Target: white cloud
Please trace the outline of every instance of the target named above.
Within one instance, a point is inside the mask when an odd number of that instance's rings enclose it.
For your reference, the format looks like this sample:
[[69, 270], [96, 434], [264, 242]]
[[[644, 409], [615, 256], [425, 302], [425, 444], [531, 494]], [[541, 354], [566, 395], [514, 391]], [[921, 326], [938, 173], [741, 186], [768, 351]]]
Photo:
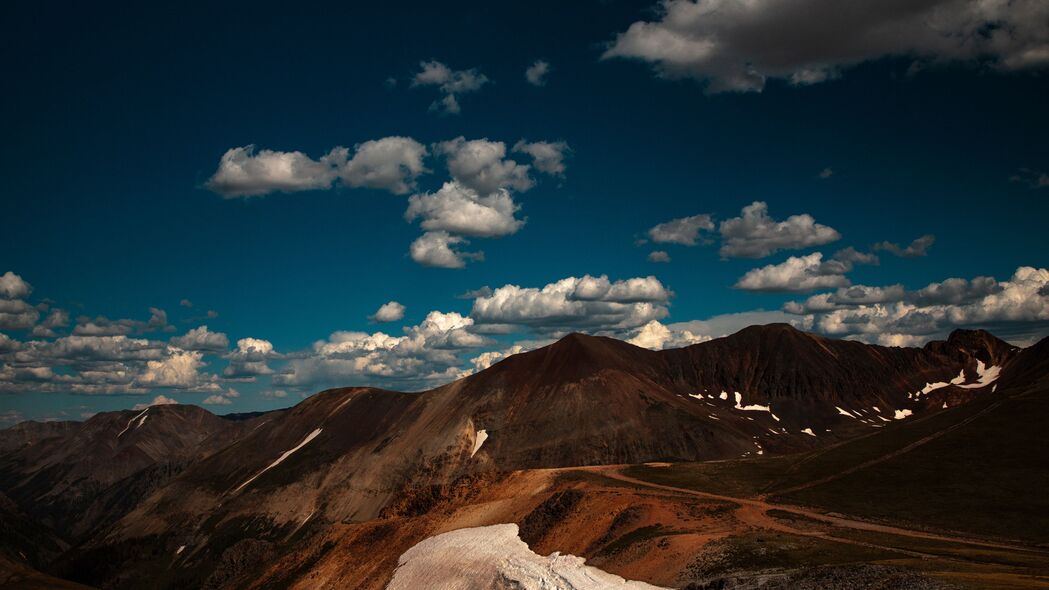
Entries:
[[338, 169], [338, 175], [348, 187], [364, 187], [385, 190], [395, 194], [405, 194], [415, 189], [417, 178], [427, 171], [423, 163], [429, 152], [424, 145], [409, 137], [392, 136], [376, 140], [367, 141], [356, 145], [354, 157], [346, 162], [348, 150], [340, 147], [335, 162]]
[[457, 114], [462, 111], [457, 98], [464, 94], [475, 92], [488, 82], [488, 78], [476, 69], [460, 70], [453, 70], [443, 63], [436, 61], [420, 62], [420, 71], [413, 77], [412, 86], [436, 86], [442, 94], [442, 98], [431, 104], [431, 110], [441, 110], [448, 114]]
[[799, 249], [826, 244], [840, 239], [840, 234], [832, 228], [815, 222], [812, 216], [807, 214], [793, 215], [782, 221], [776, 221], [768, 215], [768, 205], [764, 202], [756, 201], [742, 209], [741, 217], [729, 219], [721, 222], [719, 229], [723, 240], [720, 253], [723, 257], [758, 258], [768, 256], [780, 250], [791, 249]]
[[265, 339], [249, 338], [238, 339], [236, 348], [225, 356], [230, 362], [223, 372], [223, 376], [229, 378], [248, 378], [260, 375], [267, 375], [274, 372], [268, 365], [267, 360], [279, 358], [271, 342]]
[[424, 160], [428, 153], [426, 147], [409, 137], [393, 136], [357, 144], [352, 159], [347, 148], [336, 147], [316, 161], [300, 151], [284, 152], [263, 149], [256, 153], [253, 145], [229, 149], [222, 157], [217, 170], [204, 186], [226, 198], [259, 196], [274, 192], [292, 192], [329, 189], [338, 178], [347, 186], [382, 189], [397, 194], [404, 194], [414, 189], [417, 177], [426, 172]]
[[13, 330], [22, 330], [32, 328], [39, 318], [39, 310], [20, 299], [0, 299], [0, 329]]
[[605, 52], [603, 58], [631, 58], [651, 63], [660, 75], [670, 78], [693, 78], [707, 82], [707, 92], [762, 91], [767, 78], [779, 78], [797, 86], [813, 84], [837, 77], [841, 71], [863, 62], [893, 56], [938, 63], [958, 62], [985, 63], [1004, 71], [1049, 65], [1049, 5], [1040, 0], [933, 0], [926, 2], [881, 2], [842, 4], [837, 0], [805, 0], [784, 3], [773, 0], [664, 0], [654, 21], [635, 21]]
[[226, 397], [222, 395], [217, 394], [213, 394], [203, 399], [201, 403], [205, 405], [231, 405], [232, 401]]
[[443, 231], [427, 232], [411, 243], [410, 254], [412, 260], [424, 266], [443, 268], [464, 268], [466, 259], [477, 260], [483, 260], [483, 252], [464, 252], [453, 247], [459, 244], [469, 244], [467, 240], [461, 237], [451, 235]]
[[73, 335], [94, 336], [106, 336], [139, 334], [166, 331], [174, 331], [174, 327], [168, 324], [166, 311], [151, 306], [149, 319], [145, 321], [126, 319], [111, 320], [103, 316], [98, 316], [93, 319], [85, 316], [79, 317], [73, 331]]
[[717, 338], [735, 333], [749, 326], [776, 323], [788, 323], [799, 329], [811, 329], [811, 323], [809, 318], [795, 316], [781, 311], [768, 311], [758, 310], [751, 311], [716, 315], [706, 319], [672, 323], [666, 326], [673, 332], [689, 332], [695, 337], [701, 337]]
[[565, 141], [550, 142], [544, 141], [528, 142], [522, 139], [513, 146], [513, 151], [530, 155], [533, 159], [533, 166], [540, 172], [554, 176], [564, 176], [566, 169], [564, 161], [567, 154], [571, 153], [571, 149]]
[[645, 348], [656, 350], [684, 347], [689, 345], [710, 340], [710, 336], [696, 334], [687, 329], [672, 329], [656, 320], [652, 320], [633, 333], [632, 337], [626, 341], [632, 344]]
[[1019, 266], [1009, 281], [999, 282], [989, 277], [980, 277], [970, 280], [953, 278], [913, 291], [904, 291], [897, 286], [883, 287], [861, 287], [864, 296], [850, 296], [847, 290], [811, 297], [804, 302], [791, 302], [784, 306], [785, 311], [798, 314], [807, 314], [820, 332], [839, 337], [846, 336], [884, 343], [926, 340], [934, 336], [940, 336], [957, 327], [982, 327], [1027, 341], [1034, 339], [1049, 317], [1049, 269]]
[[833, 169], [829, 167], [825, 167], [827, 168], [822, 169], [818, 175], [819, 178], [824, 180], [828, 179], [832, 177], [834, 173]]
[[294, 192], [329, 188], [336, 177], [336, 171], [329, 154], [319, 160], [313, 160], [300, 151], [282, 152], [265, 149], [256, 153], [254, 144], [230, 149], [221, 158], [218, 169], [206, 183], [207, 188], [227, 198], [258, 196], [273, 192]]
[[183, 389], [200, 387], [207, 379], [199, 373], [199, 369], [203, 367], [202, 353], [177, 350], [162, 359], [147, 361], [145, 371], [137, 378], [136, 383], [145, 387], [158, 388], [156, 387]]
[[461, 136], [454, 139], [438, 143], [435, 147], [436, 154], [445, 156], [450, 176], [459, 183], [483, 195], [487, 195], [499, 189], [510, 189], [520, 191], [527, 191], [535, 184], [530, 176], [530, 166], [506, 158], [506, 145], [502, 142], [485, 139], [467, 140]]
[[447, 182], [436, 192], [413, 195], [409, 200], [409, 205], [404, 218], [410, 222], [418, 218], [422, 218], [421, 227], [429, 232], [444, 232], [475, 237], [489, 238], [506, 236], [517, 232], [526, 223], [514, 216], [520, 208], [506, 189], [496, 189], [485, 197], [457, 182]]
[[182, 349], [194, 351], [225, 351], [229, 346], [229, 340], [226, 334], [219, 332], [211, 332], [205, 324], [196, 328], [190, 330], [182, 336], [173, 337], [170, 341], [172, 345]]
[[8, 299], [22, 299], [28, 296], [32, 291], [32, 286], [27, 282], [22, 279], [22, 277], [10, 271], [6, 271], [0, 278], [0, 297]]
[[404, 318], [405, 306], [396, 301], [390, 301], [378, 307], [380, 308], [368, 318], [372, 321], [382, 323], [398, 321]]
[[142, 410], [152, 406], [165, 405], [176, 405], [180, 402], [176, 400], [162, 395], [157, 395], [151, 402], [137, 404], [131, 409], [136, 410]]
[[713, 231], [715, 227], [711, 215], [701, 214], [671, 220], [657, 225], [648, 230], [648, 236], [654, 243], [671, 243], [692, 246], [696, 246], [701, 231]]
[[647, 259], [649, 262], [658, 263], [669, 263], [671, 260], [671, 258], [667, 252], [663, 251], [654, 251], [648, 254]]
[[545, 86], [546, 82], [546, 77], [550, 71], [550, 64], [543, 60], [537, 60], [527, 68], [526, 67], [525, 76], [528, 83], [534, 86]]
[[929, 249], [935, 241], [935, 236], [930, 234], [926, 234], [914, 240], [907, 247], [902, 247], [895, 243], [884, 241], [874, 245], [872, 249], [876, 251], [887, 251], [899, 257], [906, 257], [906, 258], [926, 256]]
[[1010, 181], [1025, 184], [1032, 189], [1037, 189], [1049, 187], [1049, 174], [1032, 170], [1028, 168], [1020, 168], [1016, 174], [1010, 177]]
[[474, 300], [471, 316], [482, 324], [503, 324], [527, 326], [543, 332], [577, 329], [616, 332], [640, 327], [652, 319], [661, 319], [668, 314], [667, 305], [671, 293], [654, 277], [637, 278], [611, 283], [606, 276], [596, 277], [587, 275], [581, 278], [569, 277], [540, 288], [526, 288], [515, 285], [506, 285]]
[[842, 273], [846, 268], [839, 264], [822, 262], [822, 253], [817, 252], [803, 257], [790, 257], [785, 262], [752, 269], [737, 281], [735, 288], [752, 291], [793, 292], [802, 292], [820, 289], [847, 286], [850, 282]]

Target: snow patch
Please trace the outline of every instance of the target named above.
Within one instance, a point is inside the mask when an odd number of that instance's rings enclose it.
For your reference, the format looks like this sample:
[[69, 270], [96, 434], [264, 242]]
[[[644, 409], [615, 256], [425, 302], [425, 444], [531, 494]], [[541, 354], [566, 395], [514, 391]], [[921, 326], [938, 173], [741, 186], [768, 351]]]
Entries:
[[981, 388], [986, 386], [997, 380], [1001, 370], [1001, 366], [996, 366], [986, 367], [984, 363], [978, 360], [977, 367], [978, 381], [971, 384], [959, 385], [960, 388], [971, 389]]
[[729, 397], [727, 392], [726, 391], [722, 391], [719, 395], [719, 398], [722, 400], [727, 400], [728, 398]]
[[908, 417], [913, 415], [912, 410], [908, 409], [901, 410], [896, 410], [894, 415], [894, 419], [899, 420], [904, 419]]
[[839, 414], [855, 419], [858, 419], [857, 416], [852, 413], [837, 406], [835, 406], [836, 410], [840, 413]]
[[186, 547], [185, 545], [182, 545], [176, 550], [175, 555], [179, 555], [180, 554], [184, 551]]
[[470, 456], [473, 457], [487, 439], [488, 435], [485, 429], [480, 430], [476, 431], [474, 444]]
[[119, 434], [118, 432], [117, 439], [128, 430], [134, 422], [145, 415], [149, 408], [148, 407], [137, 415], [131, 418], [123, 430]]
[[688, 394], [688, 396], [693, 398], [701, 400], [705, 398], [704, 397], [702, 394]]
[[149, 416], [147, 415], [143, 415], [136, 426], [135, 427], [136, 430], [141, 427]]
[[815, 437], [817, 436], [813, 431], [811, 428], [805, 428], [801, 430], [802, 433]]
[[234, 489], [232, 493], [236, 493], [270, 469], [274, 468], [294, 453], [299, 450], [319, 435], [323, 430], [319, 428], [310, 433], [296, 446], [286, 451], [269, 465], [247, 480]]
[[639, 581], [630, 581], [592, 566], [586, 566], [584, 558], [555, 552], [545, 557], [534, 553], [518, 536], [518, 526], [514, 524], [500, 524], [490, 526], [460, 529], [425, 539], [402, 554], [398, 560], [398, 566], [386, 590], [416, 590], [420, 588], [440, 588], [446, 590], [471, 590], [477, 588], [497, 588], [510, 587], [522, 590], [603, 590], [613, 588], [628, 590], [657, 590], [657, 587]]

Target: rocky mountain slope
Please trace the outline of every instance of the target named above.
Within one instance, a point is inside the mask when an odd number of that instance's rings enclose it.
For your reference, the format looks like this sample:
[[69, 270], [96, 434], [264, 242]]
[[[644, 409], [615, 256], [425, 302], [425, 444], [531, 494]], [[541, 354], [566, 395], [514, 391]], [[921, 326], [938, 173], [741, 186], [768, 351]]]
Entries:
[[148, 578], [157, 587], [236, 587], [241, 577], [327, 526], [424, 515], [450, 498], [470, 496], [484, 482], [512, 470], [606, 464], [723, 459], [802, 451], [874, 432], [890, 424], [960, 404], [989, 393], [1011, 374], [1010, 365], [1019, 350], [983, 331], [960, 331], [922, 348], [887, 348], [805, 334], [785, 325], [753, 326], [734, 335], [681, 349], [654, 352], [609, 338], [572, 334], [550, 346], [511, 357], [479, 373], [427, 392], [410, 394], [367, 388], [336, 389], [317, 394], [288, 410], [234, 422], [187, 405], [99, 415], [78, 426], [62, 426], [46, 436], [23, 431], [0, 436], [0, 441], [22, 440], [19, 447], [0, 456], [3, 491], [21, 511], [75, 545], [49, 568], [80, 582], [126, 587]]

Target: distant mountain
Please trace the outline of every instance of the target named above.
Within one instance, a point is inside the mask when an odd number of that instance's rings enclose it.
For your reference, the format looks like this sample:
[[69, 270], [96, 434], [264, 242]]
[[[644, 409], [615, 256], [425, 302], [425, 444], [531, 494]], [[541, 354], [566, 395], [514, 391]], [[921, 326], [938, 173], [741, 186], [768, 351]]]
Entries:
[[514, 356], [476, 374], [423, 393], [402, 393], [369, 388], [334, 389], [316, 394], [289, 410], [236, 420], [219, 418], [193, 406], [157, 406], [144, 411], [101, 414], [77, 426], [24, 426], [0, 433], [0, 464], [1, 489], [17, 507], [67, 541], [80, 542], [51, 569], [83, 583], [115, 585], [120, 581], [149, 579], [154, 587], [231, 587], [316, 527], [424, 514], [445, 497], [471, 494], [472, 483], [514, 470], [585, 465], [723, 459], [806, 450], [876, 431], [885, 425], [991, 394], [1000, 381], [1027, 378], [1010, 367], [1020, 350], [983, 331], [956, 331], [948, 339], [917, 348], [883, 347], [810, 335], [783, 324], [750, 327], [731, 336], [675, 350], [652, 351], [610, 338], [572, 334], [547, 347]]

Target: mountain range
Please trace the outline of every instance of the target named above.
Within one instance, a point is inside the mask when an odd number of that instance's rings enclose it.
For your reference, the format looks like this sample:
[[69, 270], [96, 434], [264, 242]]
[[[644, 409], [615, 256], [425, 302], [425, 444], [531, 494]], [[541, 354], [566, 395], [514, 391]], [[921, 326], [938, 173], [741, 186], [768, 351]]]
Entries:
[[[510, 357], [482, 371], [426, 392], [405, 393], [358, 386], [322, 391], [285, 410], [249, 415], [217, 416], [193, 405], [167, 405], [98, 414], [82, 422], [25, 422], [0, 432], [0, 512], [3, 516], [0, 581], [29, 587], [72, 583], [109, 588], [386, 587], [402, 554], [425, 538], [457, 528], [514, 522], [532, 550], [572, 551], [615, 572], [658, 585], [746, 584], [694, 563], [703, 544], [680, 530], [726, 522], [717, 505], [744, 497], [729, 492], [695, 505], [684, 501], [681, 472], [662, 465], [727, 469], [714, 487], [749, 480], [739, 474], [758, 471], [787, 482], [845, 448], [854, 464], [782, 487], [784, 497], [841, 481], [854, 465], [885, 465], [889, 454], [923, 439], [905, 434], [941, 420], [944, 426], [923, 436], [969, 428], [979, 413], [1002, 412], [1007, 399], [1044, 399], [1049, 368], [1049, 340], [1021, 350], [984, 331], [960, 330], [920, 348], [884, 347], [804, 333], [784, 324], [771, 324], [683, 348], [652, 352], [612, 338], [571, 334], [546, 347]], [[638, 471], [627, 481], [619, 466], [645, 466], [669, 495], [657, 506], [640, 497]], [[1044, 440], [1028, 440], [1018, 431], [1000, 438], [1014, 447], [1045, 447]], [[759, 525], [735, 520], [738, 530], [780, 530], [763, 520]], [[588, 528], [568, 526], [588, 502]], [[661, 543], [678, 558], [652, 556]], [[745, 489], [762, 502], [773, 490]], [[1020, 541], [1049, 543], [1045, 531]], [[1001, 531], [977, 530], [971, 534], [997, 536]], [[1045, 478], [1044, 463], [1030, 477]]]

